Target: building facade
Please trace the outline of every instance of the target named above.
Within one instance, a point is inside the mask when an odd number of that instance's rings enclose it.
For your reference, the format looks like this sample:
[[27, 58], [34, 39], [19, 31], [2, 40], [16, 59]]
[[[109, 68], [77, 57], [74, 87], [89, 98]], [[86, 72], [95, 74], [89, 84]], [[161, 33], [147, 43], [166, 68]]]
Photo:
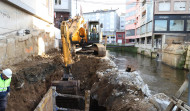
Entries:
[[[127, 6], [126, 4], [127, 9], [126, 18], [127, 23], [126, 24], [126, 38], [135, 38], [135, 47], [138, 47], [138, 53], [140, 53], [147, 56], [155, 58], [159, 58], [159, 60], [171, 66], [180, 68], [183, 67], [188, 67], [190, 63], [190, 61], [184, 62], [187, 58], [183, 58], [185, 53], [184, 47], [189, 43], [190, 39], [190, 1], [188, 0], [140, 0], [136, 1], [132, 0], [127, 0]], [[133, 24], [129, 24], [131, 19], [134, 20]], [[135, 10], [136, 8], [136, 11], [132, 11]], [[129, 5], [132, 4], [134, 5]]]
[[86, 13], [83, 13], [84, 18], [86, 22], [89, 21], [98, 21], [103, 24], [102, 33], [103, 31], [103, 36], [107, 36], [107, 43], [116, 43], [116, 30], [118, 30], [120, 28], [119, 25], [120, 27], [119, 22], [120, 24], [118, 13], [117, 15], [117, 10], [100, 10], [98, 11]]
[[54, 0], [54, 21], [55, 27], [60, 28], [60, 25], [62, 21], [68, 20], [71, 15], [71, 7], [72, 1], [70, 0]]
[[125, 28], [125, 24], [126, 22], [125, 18], [126, 18], [124, 13], [123, 12], [120, 16], [120, 26], [119, 30], [123, 30], [124, 32]]
[[119, 30], [116, 31], [116, 43], [119, 44], [123, 44], [128, 43], [129, 39], [125, 39], [125, 27], [126, 19], [125, 21], [126, 16], [125, 18], [125, 13], [122, 13], [120, 16], [120, 26]]
[[135, 22], [136, 24], [136, 21], [137, 7], [138, 9], [137, 5], [137, 1], [135, 0], [126, 0], [126, 16], [125, 14], [126, 19], [125, 32], [126, 36], [125, 34], [125, 38], [129, 40], [131, 42], [133, 42], [135, 40], [136, 36], [136, 26]]
[[153, 24], [153, 11], [154, 1], [152, 0], [139, 0], [141, 1], [137, 2], [137, 5], [138, 9], [137, 7], [136, 22], [136, 37], [135, 42], [136, 42], [135, 46], [140, 48], [138, 50], [139, 53], [144, 52], [147, 54], [145, 55], [151, 55], [152, 43], [153, 27], [152, 22]]
[[116, 43], [119, 44], [124, 44], [128, 42], [128, 40], [125, 40], [125, 31], [116, 31]]
[[154, 28], [153, 26], [154, 32], [154, 45], [153, 43], [154, 48], [164, 48], [165, 43], [166, 44], [171, 44], [173, 41], [173, 43], [178, 42], [184, 43], [185, 41], [189, 41], [190, 25], [190, 1], [188, 0], [177, 0], [167, 1], [163, 2], [162, 0], [158, 0], [155, 2], [154, 17]]

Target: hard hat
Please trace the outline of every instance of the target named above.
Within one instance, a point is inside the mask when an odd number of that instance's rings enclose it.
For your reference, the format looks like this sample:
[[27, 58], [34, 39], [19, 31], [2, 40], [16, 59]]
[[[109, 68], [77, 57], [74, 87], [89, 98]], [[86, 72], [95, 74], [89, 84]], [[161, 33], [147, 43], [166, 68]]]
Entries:
[[6, 69], [2, 71], [4, 75], [8, 77], [9, 78], [13, 77], [12, 76], [12, 72], [11, 69], [7, 68], [9, 69]]

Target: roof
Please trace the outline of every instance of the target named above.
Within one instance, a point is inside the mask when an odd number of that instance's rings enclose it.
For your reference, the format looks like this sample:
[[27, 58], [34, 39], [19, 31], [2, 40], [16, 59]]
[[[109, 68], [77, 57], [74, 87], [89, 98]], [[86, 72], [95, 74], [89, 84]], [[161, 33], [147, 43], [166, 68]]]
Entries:
[[113, 10], [109, 10], [105, 9], [107, 10], [97, 10], [92, 12], [82, 13], [84, 14], [95, 13], [99, 13], [110, 12], [114, 12], [118, 10], [118, 9]]

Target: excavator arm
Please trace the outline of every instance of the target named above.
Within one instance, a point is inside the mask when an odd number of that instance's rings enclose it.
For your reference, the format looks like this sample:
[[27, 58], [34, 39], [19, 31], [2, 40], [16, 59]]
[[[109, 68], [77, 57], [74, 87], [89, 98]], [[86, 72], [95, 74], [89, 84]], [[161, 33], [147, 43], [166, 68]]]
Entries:
[[63, 48], [64, 61], [65, 67], [69, 67], [67, 66], [70, 65], [73, 63], [72, 58], [71, 50], [71, 46], [70, 35], [69, 37], [70, 33], [67, 29], [69, 28], [66, 21], [63, 21], [61, 25], [61, 36]]

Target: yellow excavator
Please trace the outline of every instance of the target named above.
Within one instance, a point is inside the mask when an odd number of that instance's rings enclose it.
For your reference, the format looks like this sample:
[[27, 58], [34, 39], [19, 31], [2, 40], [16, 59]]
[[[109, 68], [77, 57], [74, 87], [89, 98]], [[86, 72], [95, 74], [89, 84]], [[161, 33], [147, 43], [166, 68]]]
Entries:
[[[70, 19], [67, 21], [63, 21], [61, 24], [61, 35], [63, 48], [64, 62], [67, 74], [70, 72], [68, 67], [70, 67], [71, 66], [73, 62], [72, 55], [79, 49], [81, 49], [80, 52], [91, 52], [100, 57], [104, 57], [106, 54], [106, 49], [104, 45], [100, 43], [102, 39], [102, 35], [101, 28], [104, 26], [98, 22], [100, 21], [89, 21], [86, 23], [84, 22], [84, 18], [81, 16], [77, 16], [72, 19]], [[64, 77], [67, 78], [69, 77]]]

